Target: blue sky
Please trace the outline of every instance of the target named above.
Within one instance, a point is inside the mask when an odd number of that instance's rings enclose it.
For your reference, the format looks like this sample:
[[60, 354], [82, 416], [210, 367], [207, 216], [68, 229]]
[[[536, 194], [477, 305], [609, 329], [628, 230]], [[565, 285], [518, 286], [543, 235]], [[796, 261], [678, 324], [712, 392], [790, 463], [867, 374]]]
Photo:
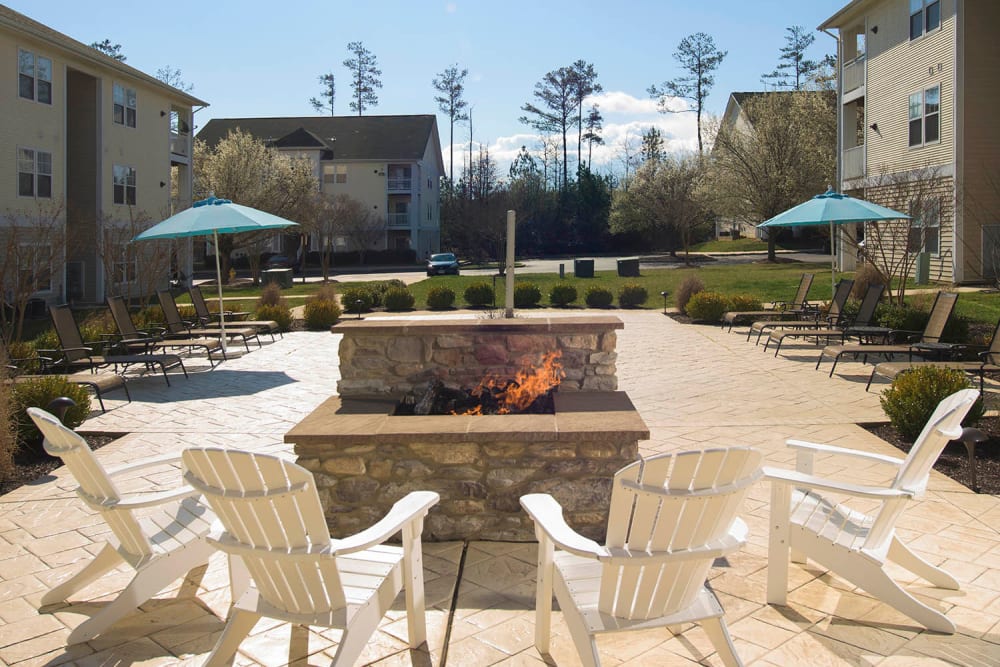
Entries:
[[[469, 70], [465, 96], [473, 108], [474, 141], [487, 144], [503, 170], [522, 144], [533, 150], [540, 145], [530, 129], [518, 122], [521, 106], [532, 98], [534, 86], [546, 72], [582, 59], [594, 64], [605, 92], [598, 101], [604, 114], [606, 147], [594, 155], [595, 169], [621, 169], [616, 157], [623, 141], [656, 123], [673, 149], [696, 148], [694, 113], [659, 115], [645, 89], [681, 74], [672, 55], [682, 37], [700, 31], [711, 34], [719, 48], [728, 51], [707, 104], [709, 113], [722, 114], [730, 91], [761, 90], [760, 75], [775, 68], [787, 26], [800, 25], [811, 31], [848, 2], [844, 0], [726, 0], [674, 1], [507, 0], [503, 2], [399, 0], [360, 1], [328, 0], [324, 2], [244, 0], [240, 2], [174, 0], [167, 2], [108, 3], [85, 0], [4, 0], [9, 7], [85, 43], [107, 39], [121, 44], [129, 64], [151, 74], [165, 65], [181, 69], [183, 78], [195, 86], [193, 93], [211, 104], [194, 117], [198, 127], [215, 117], [293, 116], [315, 114], [307, 100], [321, 92], [316, 77], [331, 70], [337, 78], [336, 114], [350, 114], [348, 71], [342, 66], [348, 41], [361, 41], [377, 57], [384, 84], [374, 114], [436, 113], [431, 79], [453, 62]], [[816, 59], [834, 51], [835, 40], [818, 31], [810, 55]], [[438, 114], [445, 161], [449, 137], [446, 115]], [[456, 126], [456, 143], [468, 142], [468, 126]], [[462, 165], [456, 148], [456, 167]]]

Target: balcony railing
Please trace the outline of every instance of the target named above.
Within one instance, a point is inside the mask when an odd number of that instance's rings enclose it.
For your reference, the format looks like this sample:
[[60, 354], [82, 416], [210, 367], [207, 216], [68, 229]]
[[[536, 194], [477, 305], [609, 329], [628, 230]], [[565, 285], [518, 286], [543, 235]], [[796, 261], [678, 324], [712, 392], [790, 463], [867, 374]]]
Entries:
[[392, 213], [388, 214], [388, 228], [406, 228], [410, 227], [410, 215], [407, 211], [406, 213]]
[[843, 93], [846, 94], [865, 85], [866, 81], [866, 69], [864, 55], [859, 57], [845, 64], [843, 68]]
[[865, 145], [860, 145], [844, 150], [842, 162], [843, 178], [845, 180], [860, 178], [865, 175]]
[[408, 177], [393, 177], [391, 176], [387, 179], [388, 183], [387, 187], [389, 191], [410, 191], [412, 186], [412, 179]]
[[171, 132], [169, 145], [171, 154], [178, 155], [186, 157], [190, 155], [190, 135]]

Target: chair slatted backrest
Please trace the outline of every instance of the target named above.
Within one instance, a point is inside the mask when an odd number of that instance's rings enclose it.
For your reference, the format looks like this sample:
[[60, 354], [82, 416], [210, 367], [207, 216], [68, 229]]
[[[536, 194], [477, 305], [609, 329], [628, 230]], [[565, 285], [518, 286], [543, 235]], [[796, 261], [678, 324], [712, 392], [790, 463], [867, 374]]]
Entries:
[[869, 326], [874, 317], [878, 305], [884, 291], [884, 285], [880, 284], [871, 284], [868, 288], [863, 298], [856, 316], [853, 323], [856, 326]]
[[173, 296], [169, 291], [161, 290], [157, 290], [157, 297], [164, 315], [167, 329], [171, 333], [187, 333], [187, 327], [181, 318], [180, 313]]
[[86, 347], [69, 305], [54, 305], [50, 309], [50, 316], [62, 349], [62, 352], [68, 362], [74, 362], [86, 359], [89, 354], [84, 350], [78, 348]]
[[[974, 389], [963, 389], [943, 399], [928, 420], [897, 473], [891, 488], [921, 494], [926, 487], [931, 469], [946, 445], [961, 434], [961, 422], [979, 398], [979, 392]], [[880, 551], [886, 547], [893, 534], [894, 527], [899, 514], [905, 509], [907, 498], [887, 500], [878, 512], [862, 547], [867, 550]]]
[[119, 553], [133, 564], [152, 553], [151, 543], [132, 512], [114, 508], [115, 503], [121, 499], [121, 494], [84, 439], [78, 434], [60, 423], [58, 419], [46, 411], [34, 407], [26, 410], [44, 436], [44, 447], [47, 453], [61, 459], [79, 484], [77, 493], [86, 504], [100, 513], [119, 542]]
[[854, 281], [849, 279], [843, 279], [838, 282], [827, 314], [827, 316], [831, 324], [837, 324], [842, 318], [845, 305], [853, 288]]
[[[262, 597], [270, 604], [288, 613], [318, 613], [345, 608], [345, 597], [335, 559], [328, 554], [330, 535], [312, 474], [300, 466], [273, 456], [241, 451], [212, 448], [190, 448], [182, 453], [186, 482], [201, 492], [225, 528], [225, 533], [216, 545], [222, 550], [242, 557]], [[325, 555], [316, 552], [326, 549]]]
[[643, 553], [679, 552], [705, 546], [725, 536], [730, 529], [749, 487], [760, 475], [760, 453], [750, 448], [728, 448], [660, 455], [636, 462], [620, 470], [615, 477], [610, 508], [606, 546], [615, 554], [624, 554], [626, 550], [636, 556], [633, 564], [604, 563], [598, 608], [603, 613], [630, 619], [660, 618], [688, 605], [701, 589], [714, 558], [710, 556], [673, 561], [667, 564], [642, 558]]
[[107, 302], [114, 321], [122, 337], [126, 339], [133, 339], [146, 338], [145, 334], [137, 330], [131, 318], [127, 305], [121, 296], [108, 296]]
[[993, 334], [990, 344], [986, 351], [985, 362], [994, 364], [995, 365], [1000, 365], [1000, 319], [998, 322]]
[[942, 336], [946, 325], [954, 309], [958, 298], [958, 293], [946, 292], [938, 292], [931, 310], [928, 321], [921, 337], [921, 342], [928, 343], [935, 343], [939, 342]]
[[808, 273], [804, 273], [801, 277], [794, 299], [791, 303], [791, 305], [800, 306], [805, 303], [809, 291], [814, 278], [814, 274]]

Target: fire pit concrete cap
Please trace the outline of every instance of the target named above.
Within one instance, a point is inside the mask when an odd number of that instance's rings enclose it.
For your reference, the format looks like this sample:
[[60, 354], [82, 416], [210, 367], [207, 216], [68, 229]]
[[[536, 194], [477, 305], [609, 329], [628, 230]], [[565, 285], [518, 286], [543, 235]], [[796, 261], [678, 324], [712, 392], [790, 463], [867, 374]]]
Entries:
[[352, 330], [363, 330], [367, 334], [378, 334], [429, 335], [453, 332], [458, 329], [475, 334], [541, 333], [564, 334], [598, 333], [610, 330], [619, 330], [624, 328], [624, 324], [619, 318], [612, 316], [581, 316], [579, 317], [535, 317], [506, 320], [447, 320], [439, 319], [417, 320], [381, 320], [377, 319], [341, 321], [331, 327], [331, 333], [345, 333]]

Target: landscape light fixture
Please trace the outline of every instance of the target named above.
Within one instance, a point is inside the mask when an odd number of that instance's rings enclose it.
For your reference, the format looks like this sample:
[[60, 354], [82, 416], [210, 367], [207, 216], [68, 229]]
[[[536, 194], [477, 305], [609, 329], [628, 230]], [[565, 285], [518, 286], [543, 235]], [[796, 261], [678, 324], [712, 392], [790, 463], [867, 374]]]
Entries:
[[358, 320], [362, 319], [361, 316], [362, 309], [363, 305], [363, 300], [359, 299], [354, 302], [357, 310], [357, 318]]
[[663, 299], [663, 314], [666, 315], [667, 313], [667, 303], [668, 291], [661, 291], [660, 294]]

